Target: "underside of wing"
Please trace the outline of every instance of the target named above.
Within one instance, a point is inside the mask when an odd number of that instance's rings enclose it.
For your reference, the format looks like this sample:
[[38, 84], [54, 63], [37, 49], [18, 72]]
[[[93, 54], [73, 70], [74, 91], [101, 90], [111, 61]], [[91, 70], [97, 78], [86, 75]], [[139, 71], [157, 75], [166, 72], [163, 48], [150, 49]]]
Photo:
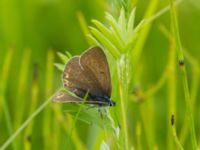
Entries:
[[69, 103], [72, 102], [78, 103], [82, 102], [82, 99], [78, 97], [73, 96], [65, 92], [61, 92], [59, 93], [55, 96], [53, 97], [52, 101], [55, 102], [63, 102], [61, 103], [66, 102], [66, 103], [69, 102]]
[[63, 74], [63, 84], [65, 88], [66, 88], [73, 93], [74, 93], [79, 97], [83, 98], [88, 90], [90, 92], [88, 93], [93, 93], [97, 95], [98, 94], [101, 92], [101, 89], [96, 86], [94, 80], [93, 80], [87, 76], [88, 75], [84, 73], [82, 68], [81, 67], [79, 63], [79, 57], [77, 56], [72, 58], [71, 58], [67, 64], [66, 65]]
[[111, 80], [108, 63], [105, 55], [103, 51], [100, 47], [94, 47], [83, 53], [80, 57], [80, 63], [83, 69], [85, 75], [87, 72], [87, 76], [92, 80], [95, 82], [95, 86], [101, 90], [101, 94], [105, 95], [110, 97], [111, 95], [112, 86], [111, 85]]
[[[55, 96], [54, 96], [52, 100], [53, 102], [62, 103], [68, 103], [81, 104], [84, 100], [76, 96], [73, 96], [65, 92], [61, 92], [59, 93]], [[87, 100], [83, 103], [86, 104], [91, 104], [96, 105], [107, 106], [107, 103], [99, 101], [91, 100]]]

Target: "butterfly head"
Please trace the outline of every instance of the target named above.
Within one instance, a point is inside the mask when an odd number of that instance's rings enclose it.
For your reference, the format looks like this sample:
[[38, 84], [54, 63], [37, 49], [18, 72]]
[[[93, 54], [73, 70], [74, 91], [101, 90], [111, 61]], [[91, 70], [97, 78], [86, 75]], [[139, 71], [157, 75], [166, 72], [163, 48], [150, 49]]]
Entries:
[[107, 96], [105, 96], [103, 97], [106, 102], [107, 102], [108, 106], [113, 107], [117, 104]]

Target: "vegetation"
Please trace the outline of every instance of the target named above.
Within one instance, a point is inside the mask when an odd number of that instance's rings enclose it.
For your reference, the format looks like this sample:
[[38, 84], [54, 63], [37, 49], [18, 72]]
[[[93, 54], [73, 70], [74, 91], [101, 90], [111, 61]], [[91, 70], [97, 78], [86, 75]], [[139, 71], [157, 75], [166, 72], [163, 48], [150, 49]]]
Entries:
[[[164, 1], [154, 0], [149, 1], [121, 0], [104, 1], [100, 0], [90, 1], [22, 1], [1, 0], [0, 4], [1, 8], [0, 19], [0, 89], [0, 149], [74, 149], [99, 149], [103, 150], [116, 149], [199, 149], [200, 145], [199, 97], [199, 80], [200, 74], [198, 45], [200, 30], [198, 17], [200, 13], [200, 3], [194, 0], [188, 1], [178, 1], [168, 0]], [[78, 55], [92, 45], [97, 45], [103, 48], [108, 60], [112, 78], [112, 98], [116, 103], [115, 107], [102, 109], [103, 117], [99, 115], [98, 108], [91, 108], [83, 104], [78, 105], [70, 104], [57, 104], [51, 102], [53, 96], [63, 90], [61, 76], [64, 66], [73, 55]]]

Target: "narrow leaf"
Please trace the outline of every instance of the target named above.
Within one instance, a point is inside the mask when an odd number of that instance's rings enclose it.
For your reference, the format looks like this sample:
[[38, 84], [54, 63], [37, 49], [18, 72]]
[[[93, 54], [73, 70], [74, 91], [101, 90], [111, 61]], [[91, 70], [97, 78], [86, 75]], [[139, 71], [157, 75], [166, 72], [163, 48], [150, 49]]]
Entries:
[[126, 34], [126, 21], [124, 9], [122, 6], [120, 13], [120, 15], [118, 21], [118, 25], [120, 30], [120, 34], [123, 39], [124, 40], [125, 40]]
[[111, 42], [112, 43], [121, 51], [122, 51], [124, 46], [125, 46], [116, 35], [117, 34], [113, 34], [113, 32], [111, 32], [108, 28], [104, 27], [106, 26], [104, 25], [100, 22], [96, 20], [91, 21], [95, 24], [100, 31], [100, 33], [101, 31], [103, 35], [107, 37], [107, 40], [108, 38]]
[[120, 34], [120, 30], [116, 21], [111, 14], [107, 13], [106, 12], [106, 17], [109, 22], [111, 26], [113, 31], [114, 31], [118, 38], [119, 36], [120, 40], [121, 41], [124, 43], [122, 36]]
[[88, 41], [89, 39], [91, 43], [98, 46], [100, 46], [102, 45], [98, 42], [100, 41], [98, 41], [90, 34], [87, 35], [88, 39]]
[[59, 52], [57, 52], [57, 54], [63, 63], [66, 63], [69, 59], [70, 58], [65, 55]]
[[62, 71], [63, 72], [65, 65], [58, 63], [54, 63], [54, 64], [58, 70]]
[[108, 49], [113, 56], [113, 57], [117, 58], [121, 55], [120, 54], [119, 52], [113, 44], [100, 32], [96, 29], [92, 27], [90, 27], [91, 31], [100, 42]]
[[[134, 25], [135, 15], [136, 8], [134, 8], [131, 12], [128, 22], [127, 27], [127, 32], [128, 34], [132, 33], [133, 29], [134, 29]], [[128, 37], [129, 39], [129, 36]]]

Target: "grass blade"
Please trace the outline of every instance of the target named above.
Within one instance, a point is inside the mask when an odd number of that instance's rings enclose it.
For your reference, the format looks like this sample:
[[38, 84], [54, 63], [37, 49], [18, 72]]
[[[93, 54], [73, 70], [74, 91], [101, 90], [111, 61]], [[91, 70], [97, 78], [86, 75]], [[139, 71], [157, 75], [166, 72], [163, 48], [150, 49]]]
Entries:
[[[28, 114], [31, 115], [36, 108], [38, 100], [39, 87], [38, 82], [38, 70], [37, 66], [34, 66], [32, 83], [31, 99], [30, 105], [31, 103]], [[32, 121], [26, 129], [25, 132], [24, 137], [25, 135], [25, 139], [24, 139], [25, 141], [24, 146], [23, 144], [25, 150], [31, 150], [32, 148], [31, 149], [32, 145], [30, 144], [32, 144], [30, 140], [33, 135], [34, 131], [33, 132], [34, 121]]]
[[187, 74], [185, 64], [184, 56], [182, 48], [182, 46], [179, 34], [178, 22], [177, 20], [176, 13], [173, 0], [168, 1], [170, 2], [171, 21], [172, 25], [173, 33], [175, 37], [176, 44], [176, 48], [179, 61], [180, 70], [181, 72], [181, 76], [183, 84], [185, 100], [186, 104], [187, 111], [187, 115], [189, 120], [189, 124], [191, 136], [192, 144], [193, 149], [197, 149], [197, 144], [195, 131], [193, 115], [192, 110], [192, 106], [191, 101], [188, 84]]
[[[32, 120], [45, 108], [51, 101], [53, 97], [56, 97], [54, 96], [58, 93], [57, 92], [53, 95], [41, 105], [31, 114], [19, 128], [9, 137], [11, 138], [8, 138], [4, 144], [0, 147], [0, 150], [3, 150], [7, 148], [19, 134], [23, 131]], [[58, 91], [60, 91], [59, 89]]]
[[[2, 81], [0, 84], [0, 108], [3, 108], [0, 110], [3, 110], [5, 114], [6, 123], [6, 127], [7, 125], [9, 135], [11, 135], [13, 131], [13, 128], [11, 120], [10, 111], [7, 103], [8, 101], [5, 96], [5, 95], [7, 84], [8, 79], [10, 70], [11, 68], [11, 64], [13, 56], [14, 49], [13, 51], [13, 49], [9, 49], [6, 54], [3, 64], [2, 73], [0, 79], [1, 77]], [[12, 145], [13, 149], [16, 149], [16, 145], [14, 144]], [[1, 114], [0, 112], [0, 120], [2, 116], [1, 117], [2, 112]]]
[[[20, 68], [19, 78], [17, 92], [17, 98], [15, 99], [22, 101], [22, 102], [19, 106], [18, 104], [18, 109], [16, 109], [15, 116], [15, 128], [18, 128], [21, 123], [23, 120], [24, 114], [27, 114], [25, 113], [24, 113], [25, 105], [24, 107], [25, 98], [25, 94], [23, 93], [26, 93], [27, 87], [27, 83], [29, 72], [30, 65], [31, 59], [31, 49], [24, 49], [21, 63]], [[20, 110], [22, 111], [17, 111]]]
[[[58, 141], [58, 139], [52, 141], [51, 139], [50, 139], [53, 134], [54, 136], [54, 131], [52, 134], [51, 132], [52, 122], [56, 122], [54, 118], [53, 120], [52, 116], [51, 118], [52, 114], [51, 107], [47, 108], [49, 109], [44, 110], [43, 123], [43, 133], [44, 145], [44, 149], [51, 149], [53, 146], [56, 149], [60, 149], [57, 147], [56, 148], [52, 145], [56, 145], [54, 146], [58, 145], [53, 143], [59, 142]], [[52, 49], [49, 49], [47, 53], [46, 73], [45, 82], [45, 99], [47, 99], [53, 92], [53, 84], [54, 68], [53, 64], [54, 60], [54, 53]], [[59, 58], [63, 59], [62, 60], [64, 64], [65, 63], [67, 62], [69, 58], [63, 54], [61, 53], [56, 53], [60, 56], [63, 56]], [[53, 142], [48, 142], [51, 141]], [[58, 137], [60, 137], [59, 135]]]

